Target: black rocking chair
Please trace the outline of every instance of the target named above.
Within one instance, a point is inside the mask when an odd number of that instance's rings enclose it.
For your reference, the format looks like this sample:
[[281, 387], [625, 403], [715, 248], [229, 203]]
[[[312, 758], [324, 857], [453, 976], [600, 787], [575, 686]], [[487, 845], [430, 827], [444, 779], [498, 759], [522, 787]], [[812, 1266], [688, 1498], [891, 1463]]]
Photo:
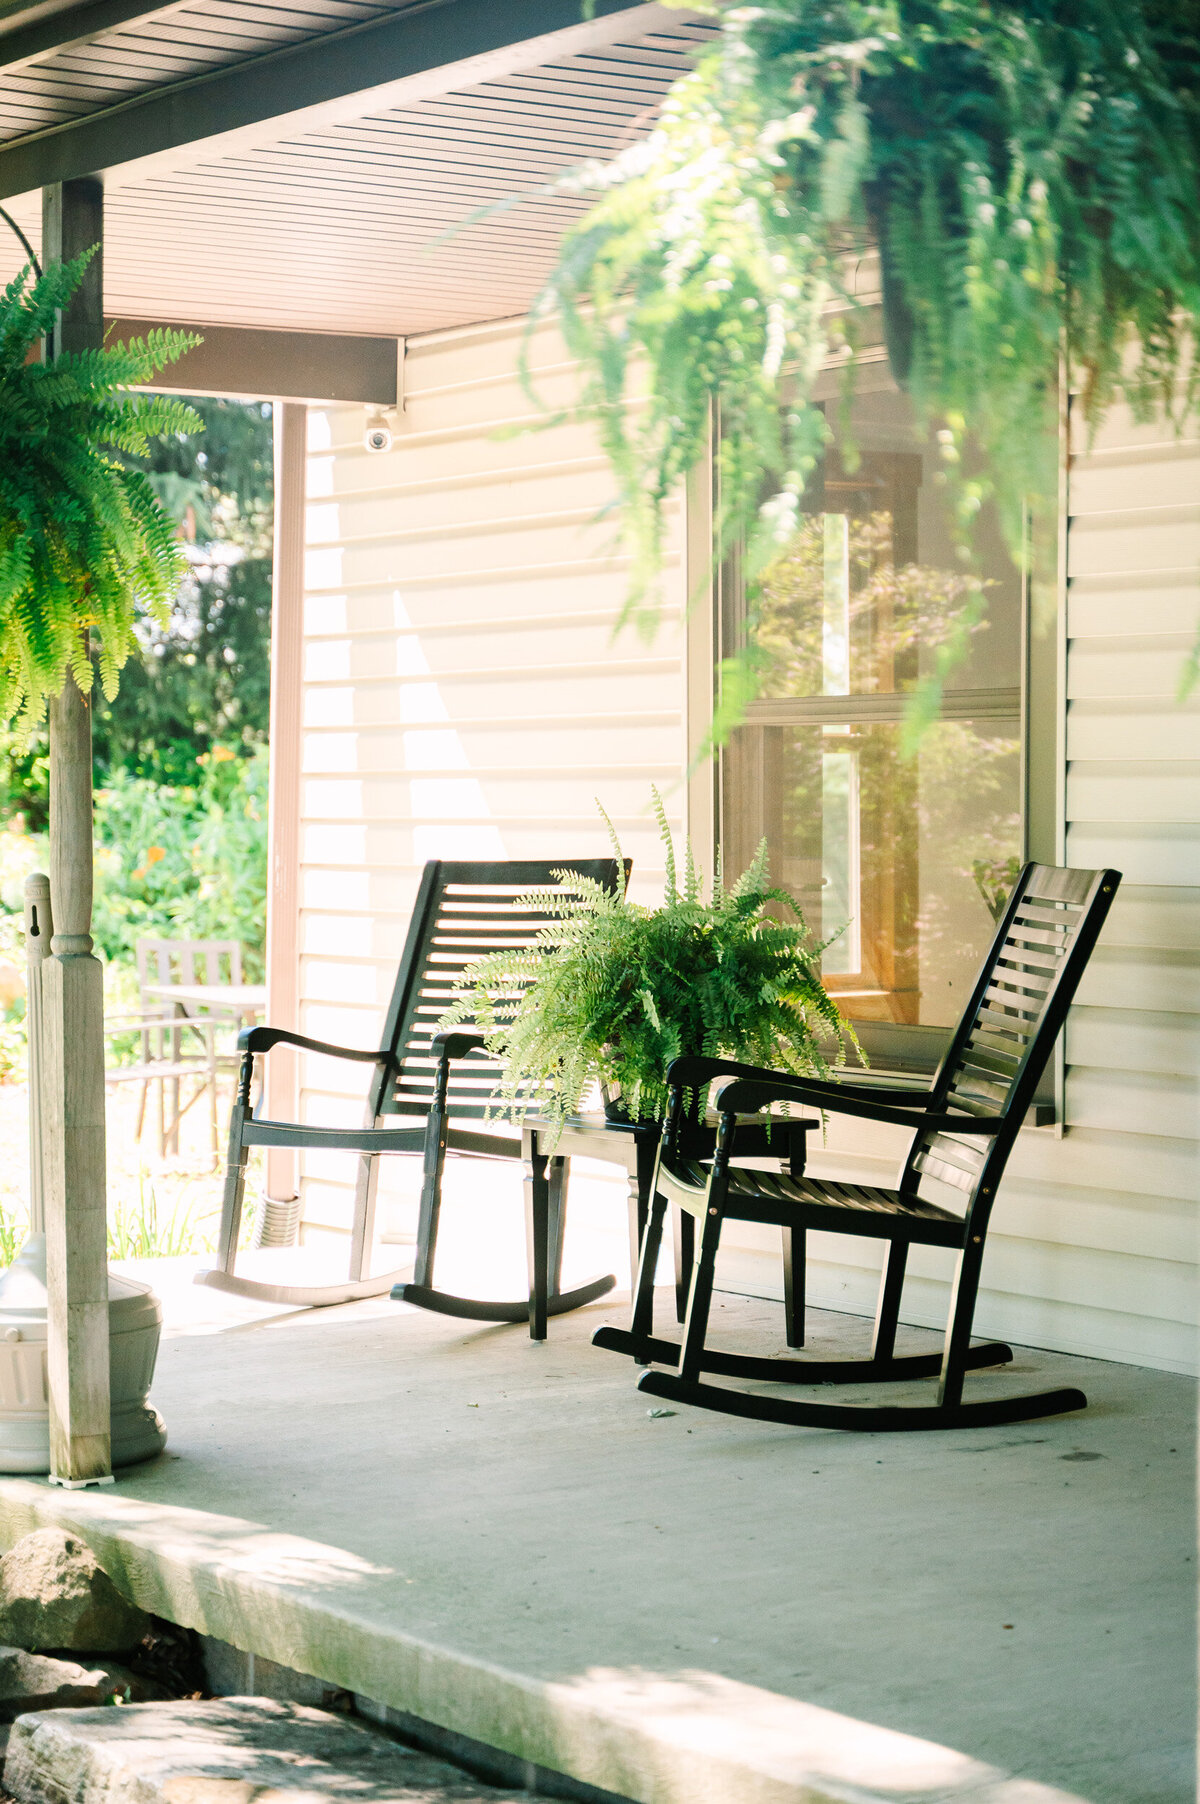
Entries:
[[[521, 1132], [502, 1133], [485, 1121], [501, 1073], [479, 1035], [469, 1030], [437, 1033], [437, 1024], [455, 998], [454, 980], [473, 960], [491, 951], [531, 945], [549, 917], [526, 906], [521, 893], [536, 889], [573, 893], [553, 873], [568, 868], [615, 890], [618, 862], [605, 859], [479, 863], [430, 861], [424, 870], [379, 1050], [351, 1050], [271, 1027], [248, 1028], [238, 1039], [243, 1059], [230, 1125], [228, 1162], [216, 1269], [198, 1273], [196, 1282], [257, 1300], [306, 1306], [329, 1306], [390, 1292], [399, 1299], [451, 1315], [484, 1321], [529, 1321], [533, 1338], [544, 1338], [546, 1317], [584, 1305], [615, 1287], [612, 1273], [565, 1294], [545, 1294], [558, 1262], [547, 1250], [561, 1245], [566, 1161], [539, 1155], [525, 1170], [530, 1293], [518, 1302], [488, 1301], [456, 1296], [432, 1284], [446, 1151], [491, 1158], [522, 1159]], [[360, 1154], [347, 1280], [325, 1286], [270, 1283], [238, 1276], [235, 1271], [247, 1159], [253, 1146], [355, 1151]], [[363, 1128], [338, 1129], [256, 1119], [251, 1102], [255, 1058], [279, 1044], [374, 1066]], [[370, 1276], [379, 1154], [420, 1154], [424, 1163], [414, 1271], [409, 1282], [405, 1271]], [[382, 1125], [398, 1116], [412, 1125]]]
[[[645, 1371], [638, 1388], [656, 1397], [773, 1423], [870, 1431], [998, 1425], [1086, 1408], [1086, 1397], [1076, 1389], [963, 1401], [964, 1374], [1012, 1360], [1008, 1345], [971, 1345], [972, 1324], [989, 1216], [1009, 1154], [1120, 881], [1120, 872], [1072, 870], [1029, 864], [1018, 879], [961, 1021], [929, 1090], [913, 1095], [862, 1082], [825, 1083], [734, 1063], [723, 1064], [718, 1138], [711, 1164], [684, 1160], [675, 1151], [684, 1089], [713, 1075], [711, 1061], [676, 1060], [668, 1070], [669, 1102], [629, 1330], [600, 1327], [593, 1343], [678, 1371]], [[778, 1224], [793, 1241], [811, 1228], [883, 1239], [887, 1244], [870, 1357], [854, 1360], [757, 1357], [716, 1350], [705, 1344], [717, 1252], [725, 1220]], [[889, 1189], [733, 1168], [739, 1116], [783, 1101], [900, 1125], [915, 1130], [898, 1188]], [[894, 1347], [907, 1254], [912, 1243], [954, 1248], [958, 1255], [942, 1354], [897, 1356]], [[699, 1220], [699, 1231], [681, 1346], [653, 1333], [653, 1283], [666, 1208], [673, 1203]], [[919, 1405], [859, 1405], [794, 1398], [705, 1382], [705, 1375], [754, 1382], [808, 1385], [939, 1379], [936, 1402]], [[966, 1210], [957, 1213], [926, 1194], [929, 1179], [962, 1194]]]

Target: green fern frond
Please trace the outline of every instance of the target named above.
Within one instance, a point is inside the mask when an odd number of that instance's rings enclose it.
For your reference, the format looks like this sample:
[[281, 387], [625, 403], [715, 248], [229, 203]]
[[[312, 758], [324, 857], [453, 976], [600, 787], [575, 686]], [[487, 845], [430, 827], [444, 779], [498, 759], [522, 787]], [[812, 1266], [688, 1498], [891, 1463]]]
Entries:
[[[616, 1088], [633, 1116], [657, 1117], [665, 1103], [665, 1070], [672, 1059], [684, 1053], [720, 1055], [827, 1076], [847, 1051], [858, 1052], [857, 1042], [820, 980], [821, 945], [813, 942], [789, 894], [768, 881], [765, 848], [729, 892], [718, 882], [711, 904], [703, 903], [693, 854], [687, 848], [683, 894], [677, 889], [674, 845], [660, 795], [652, 800], [663, 840], [667, 877], [662, 907], [651, 910], [569, 869], [553, 873], [564, 889], [532, 892], [522, 901], [548, 918], [531, 948], [493, 953], [472, 965], [458, 983], [458, 999], [442, 1025], [476, 1024], [501, 1062], [503, 1076], [493, 1107], [518, 1119], [533, 1106], [560, 1124], [580, 1107], [597, 1078]], [[785, 902], [793, 919], [774, 919], [767, 908]]]
[[203, 424], [184, 401], [129, 393], [201, 341], [192, 334], [156, 331], [125, 345], [68, 354], [47, 365], [28, 359], [80, 282], [92, 252], [68, 264], [52, 266], [37, 280], [26, 267], [0, 295], [0, 716], [30, 731], [69, 671], [85, 693], [93, 684], [90, 643], [97, 647], [99, 683], [107, 697], [115, 693], [121, 669], [136, 646], [135, 624], [140, 612], [165, 620], [185, 567], [174, 526], [142, 473], [122, 465], [116, 453], [142, 454], [152, 433], [197, 431]]

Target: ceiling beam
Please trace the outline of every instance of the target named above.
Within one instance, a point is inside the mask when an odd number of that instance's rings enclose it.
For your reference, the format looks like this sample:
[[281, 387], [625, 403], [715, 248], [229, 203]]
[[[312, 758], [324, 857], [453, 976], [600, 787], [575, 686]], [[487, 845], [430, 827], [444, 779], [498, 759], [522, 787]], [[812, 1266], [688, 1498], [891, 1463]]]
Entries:
[[115, 345], [160, 329], [197, 333], [204, 341], [154, 379], [153, 389], [184, 394], [328, 403], [356, 403], [387, 408], [397, 402], [398, 346], [397, 338], [303, 332], [239, 326], [197, 326], [137, 318], [105, 318], [105, 341]]
[[431, 0], [416, 7], [138, 95], [78, 119], [34, 132], [0, 145], [0, 199], [84, 174], [105, 174], [110, 191], [183, 166], [239, 152], [339, 120], [406, 105], [608, 43], [629, 33], [678, 26], [679, 14], [634, 0], [595, 0], [594, 17], [582, 21], [581, 0]]

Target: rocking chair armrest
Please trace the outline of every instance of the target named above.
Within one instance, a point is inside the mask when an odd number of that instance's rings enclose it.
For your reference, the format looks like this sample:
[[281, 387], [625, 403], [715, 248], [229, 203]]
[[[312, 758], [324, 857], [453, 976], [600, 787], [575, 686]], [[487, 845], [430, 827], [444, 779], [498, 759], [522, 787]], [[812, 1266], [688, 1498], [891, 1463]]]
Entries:
[[375, 1050], [351, 1049], [311, 1039], [284, 1029], [260, 1026], [244, 1028], [238, 1036], [238, 1050], [244, 1055], [264, 1054], [280, 1043], [316, 1053], [354, 1061], [375, 1063], [391, 1060], [392, 1055], [387, 1049]]
[[462, 1058], [474, 1051], [486, 1048], [487, 1042], [484, 1036], [474, 1031], [454, 1030], [447, 1030], [435, 1034], [431, 1043], [431, 1048], [442, 1062]]
[[905, 1090], [902, 1079], [889, 1076], [879, 1083], [847, 1083], [816, 1079], [771, 1067], [758, 1067], [723, 1058], [686, 1056], [674, 1059], [666, 1070], [667, 1088], [693, 1088], [719, 1077], [750, 1080], [780, 1086], [780, 1100], [792, 1099], [790, 1092], [799, 1087], [810, 1093], [814, 1106], [835, 1106], [835, 1098], [856, 1097], [868, 1100], [889, 1101], [899, 1108], [925, 1106], [929, 1093], [928, 1085]]
[[883, 1100], [894, 1093], [873, 1091], [867, 1086], [845, 1086], [772, 1075], [769, 1080], [738, 1079], [722, 1086], [717, 1099], [718, 1110], [724, 1118], [756, 1113], [776, 1101], [798, 1101], [836, 1112], [910, 1128], [995, 1136], [1004, 1124], [1000, 1117], [978, 1117], [965, 1113], [929, 1112], [927, 1093], [914, 1096], [906, 1108], [902, 1100]]

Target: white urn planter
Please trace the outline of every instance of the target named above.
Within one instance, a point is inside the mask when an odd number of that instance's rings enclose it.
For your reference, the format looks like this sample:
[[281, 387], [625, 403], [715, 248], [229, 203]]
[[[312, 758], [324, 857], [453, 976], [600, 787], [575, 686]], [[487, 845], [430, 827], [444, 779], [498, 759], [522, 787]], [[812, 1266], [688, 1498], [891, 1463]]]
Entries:
[[[47, 1348], [46, 1252], [44, 1236], [34, 1235], [0, 1278], [0, 1474], [44, 1475], [50, 1472]], [[167, 1436], [161, 1416], [148, 1402], [162, 1326], [162, 1307], [150, 1286], [110, 1271], [108, 1275], [110, 1356], [112, 1463], [116, 1468], [152, 1458], [165, 1447]]]

